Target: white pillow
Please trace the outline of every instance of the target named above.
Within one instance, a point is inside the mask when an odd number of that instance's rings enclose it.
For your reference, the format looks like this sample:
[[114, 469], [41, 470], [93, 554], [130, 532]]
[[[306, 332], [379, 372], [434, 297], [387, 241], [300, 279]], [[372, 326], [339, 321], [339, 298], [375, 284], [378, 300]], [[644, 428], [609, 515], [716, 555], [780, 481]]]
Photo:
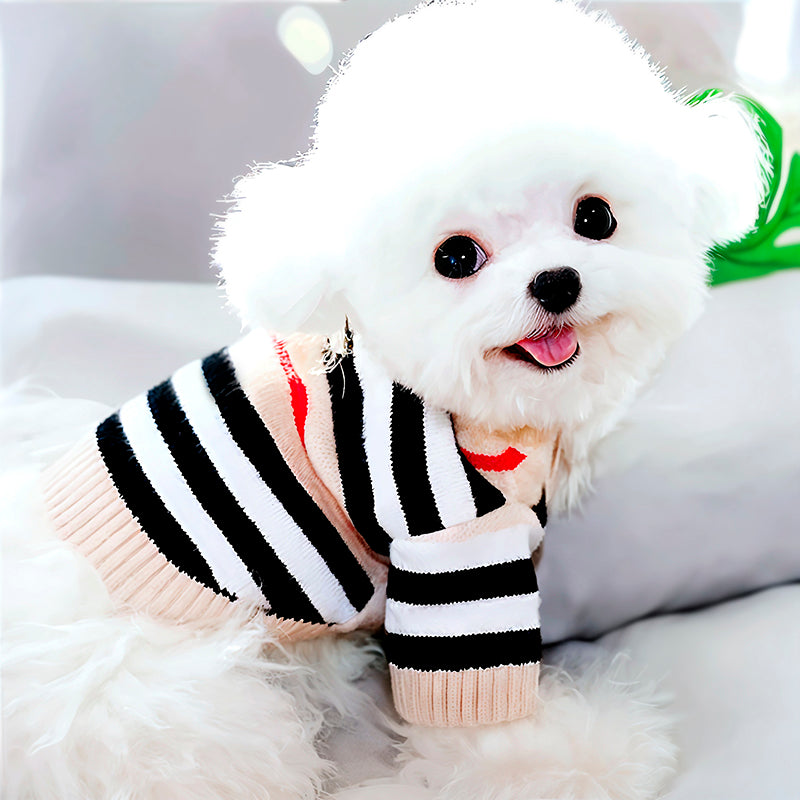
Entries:
[[538, 574], [542, 597], [543, 638], [549, 643], [575, 637], [591, 638], [638, 618], [657, 612], [697, 607], [778, 583], [800, 579], [800, 273], [799, 269], [713, 288], [706, 313], [672, 353], [652, 388], [638, 400], [623, 426], [604, 444], [595, 493], [585, 501], [583, 511], [549, 524]]
[[12, 278], [3, 282], [0, 327], [2, 346], [2, 378], [5, 386], [19, 380], [62, 397], [88, 399], [115, 407], [170, 376], [176, 369], [195, 358], [203, 357], [235, 341], [242, 334], [239, 319], [224, 308], [223, 292], [212, 283], [180, 283], [43, 276]]

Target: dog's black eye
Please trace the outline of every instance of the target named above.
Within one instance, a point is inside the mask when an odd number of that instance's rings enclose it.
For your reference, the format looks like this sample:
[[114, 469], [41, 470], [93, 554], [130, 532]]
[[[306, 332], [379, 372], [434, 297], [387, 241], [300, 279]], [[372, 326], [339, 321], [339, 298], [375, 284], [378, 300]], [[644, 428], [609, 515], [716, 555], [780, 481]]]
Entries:
[[576, 233], [585, 238], [596, 240], [603, 240], [609, 238], [615, 231], [617, 223], [607, 202], [601, 198], [594, 196], [582, 198], [577, 204], [573, 228]]
[[444, 241], [435, 252], [434, 263], [436, 270], [445, 277], [453, 279], [465, 278], [476, 273], [485, 263], [488, 257], [481, 247], [470, 237], [463, 235], [455, 235]]

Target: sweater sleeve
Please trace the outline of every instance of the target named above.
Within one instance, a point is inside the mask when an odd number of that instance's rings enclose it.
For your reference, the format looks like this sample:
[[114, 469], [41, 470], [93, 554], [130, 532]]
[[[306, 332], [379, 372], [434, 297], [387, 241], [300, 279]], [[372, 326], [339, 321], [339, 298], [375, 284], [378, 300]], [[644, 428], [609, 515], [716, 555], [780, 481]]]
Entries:
[[396, 708], [402, 717], [411, 723], [435, 726], [462, 726], [506, 721], [530, 715], [535, 706], [541, 648], [538, 587], [531, 556], [544, 534], [535, 513], [523, 505], [509, 504], [470, 523], [425, 535], [396, 540], [391, 544], [386, 609], [386, 647]]

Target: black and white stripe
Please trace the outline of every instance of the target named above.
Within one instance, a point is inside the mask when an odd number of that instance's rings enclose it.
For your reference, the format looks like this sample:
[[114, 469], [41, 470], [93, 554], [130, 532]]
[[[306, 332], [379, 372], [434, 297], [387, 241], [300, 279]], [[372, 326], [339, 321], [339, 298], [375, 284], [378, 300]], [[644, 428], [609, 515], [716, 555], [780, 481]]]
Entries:
[[181, 527], [160, 498], [153, 490], [148, 478], [139, 464], [126, 436], [118, 414], [113, 414], [97, 427], [96, 438], [100, 453], [123, 501], [163, 555], [200, 583], [230, 598], [232, 594], [217, 582], [211, 569], [193, 541]]
[[356, 342], [353, 352], [343, 357], [328, 375], [335, 438], [345, 506], [356, 528], [375, 551], [387, 555], [391, 541], [441, 530], [489, 513], [505, 504], [504, 496], [469, 463], [458, 448], [450, 414], [425, 405], [420, 398], [401, 385], [391, 381], [383, 370]]
[[387, 636], [386, 648], [388, 661], [395, 666], [420, 670], [457, 670], [539, 662], [541, 655], [541, 638], [539, 626], [539, 594], [531, 556], [532, 546], [539, 536], [527, 525], [522, 525], [478, 535], [465, 541], [396, 540], [391, 547], [391, 564], [387, 586], [386, 624]]
[[374, 592], [371, 582], [330, 521], [308, 495], [282, 457], [275, 442], [239, 384], [225, 350], [181, 368], [170, 380], [124, 405], [119, 413], [100, 426], [97, 437], [101, 453], [121, 496], [155, 544], [181, 570], [215, 590], [263, 605], [280, 616], [312, 622], [340, 623], [348, 620], [364, 607]]
[[399, 668], [409, 668], [421, 671], [458, 671], [538, 663], [541, 659], [542, 643], [539, 628], [501, 633], [474, 634], [466, 636], [418, 636], [391, 634], [384, 639], [384, 650], [389, 664]]
[[[98, 447], [121, 497], [161, 552], [178, 568], [218, 593], [264, 606], [282, 617], [318, 623], [343, 623], [365, 606], [373, 594], [372, 583], [329, 519], [308, 494], [281, 455], [278, 446], [237, 380], [233, 365], [225, 350], [179, 369], [169, 380], [130, 401], [97, 428]], [[358, 530], [377, 553], [392, 554], [389, 607], [393, 634], [410, 642], [415, 637], [497, 636], [501, 625], [520, 627], [538, 604], [532, 567], [522, 556], [447, 568], [438, 556], [421, 568], [408, 567], [416, 549], [403, 556], [403, 546], [418, 535], [444, 529], [496, 510], [505, 504], [504, 497], [459, 452], [449, 414], [430, 408], [408, 390], [390, 380], [378, 365], [359, 350], [345, 357], [327, 377], [337, 453], [346, 509]], [[440, 610], [444, 604], [456, 605], [461, 628]]]
[[376, 515], [373, 489], [364, 442], [364, 397], [352, 356], [346, 356], [327, 375], [331, 403], [333, 434], [335, 440], [339, 472], [342, 484], [345, 508], [354, 526], [372, 550], [383, 555], [388, 553], [391, 536], [380, 524]]

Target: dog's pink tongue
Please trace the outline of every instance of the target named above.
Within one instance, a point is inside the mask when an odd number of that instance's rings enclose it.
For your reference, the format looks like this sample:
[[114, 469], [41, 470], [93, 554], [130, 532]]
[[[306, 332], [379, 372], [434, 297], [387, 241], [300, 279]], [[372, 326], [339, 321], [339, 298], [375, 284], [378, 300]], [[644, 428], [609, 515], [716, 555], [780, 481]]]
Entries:
[[516, 343], [530, 354], [535, 360], [544, 366], [549, 367], [557, 366], [569, 360], [575, 353], [578, 347], [577, 337], [574, 329], [566, 327], [559, 330], [553, 330], [540, 337], [522, 339]]

